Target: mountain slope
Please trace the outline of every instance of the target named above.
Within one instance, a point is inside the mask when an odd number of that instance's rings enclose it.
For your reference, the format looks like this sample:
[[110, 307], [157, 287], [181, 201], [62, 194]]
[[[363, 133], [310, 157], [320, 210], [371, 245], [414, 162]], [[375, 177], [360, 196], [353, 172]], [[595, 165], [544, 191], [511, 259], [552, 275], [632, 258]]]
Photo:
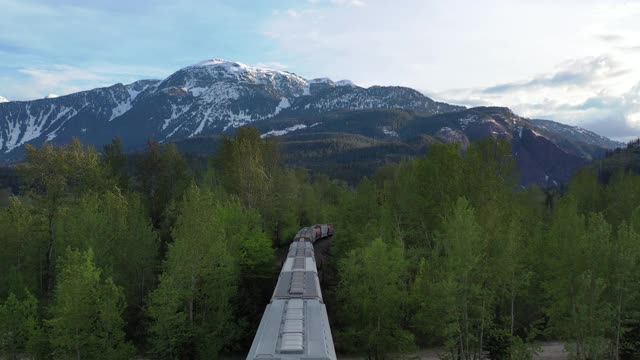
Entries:
[[640, 139], [636, 139], [628, 143], [623, 147], [618, 148], [613, 151], [608, 152], [604, 158], [592, 164], [591, 168], [598, 173], [601, 180], [608, 182], [611, 176], [619, 172], [631, 172], [636, 174], [640, 174]]
[[547, 136], [556, 138], [557, 140], [564, 139], [574, 143], [580, 143], [610, 150], [625, 146], [625, 144], [620, 142], [614, 141], [605, 137], [580, 127], [563, 124], [549, 120], [530, 119], [531, 124], [542, 132]]
[[[74, 136], [86, 139], [90, 139], [89, 143], [103, 144], [110, 138], [110, 134], [104, 131], [107, 123], [131, 109], [137, 100], [137, 96], [155, 85], [158, 81], [150, 81], [144, 80], [127, 85], [117, 84], [107, 88], [101, 88], [60, 97], [30, 101], [16, 101], [0, 104], [0, 152], [10, 159], [13, 152], [26, 143], [34, 143], [38, 144], [48, 141], [58, 143], [66, 143]], [[88, 138], [90, 133], [92, 137]]]
[[[531, 120], [515, 115], [509, 108], [491, 107], [478, 107], [455, 112], [432, 115], [419, 114], [408, 110], [371, 110], [334, 112], [305, 117], [281, 117], [259, 121], [253, 123], [265, 137], [277, 136], [283, 147], [283, 157], [288, 164], [326, 173], [356, 183], [363, 175], [372, 176], [378, 167], [388, 162], [395, 162], [404, 157], [422, 156], [434, 142], [456, 142], [465, 147], [474, 141], [489, 137], [506, 139], [511, 143], [514, 156], [520, 171], [520, 181], [521, 185], [562, 183], [567, 181], [576, 171], [594, 158], [601, 157], [606, 150], [595, 146], [568, 140], [557, 136], [546, 136]], [[182, 150], [202, 155], [210, 155], [216, 146], [216, 140], [199, 137], [177, 143]]]

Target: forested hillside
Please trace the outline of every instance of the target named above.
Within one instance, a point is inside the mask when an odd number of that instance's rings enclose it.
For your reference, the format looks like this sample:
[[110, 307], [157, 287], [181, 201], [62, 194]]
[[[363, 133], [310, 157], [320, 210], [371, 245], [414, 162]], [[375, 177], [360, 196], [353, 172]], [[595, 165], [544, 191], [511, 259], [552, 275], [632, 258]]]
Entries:
[[215, 157], [204, 162], [184, 157], [174, 145], [149, 142], [145, 151], [133, 157], [124, 155], [118, 139], [98, 151], [77, 141], [61, 146], [26, 147], [26, 161], [2, 174], [5, 201], [0, 203], [0, 354], [0, 358], [75, 359], [125, 359], [137, 356], [156, 359], [208, 359], [230, 354], [246, 354], [278, 274], [279, 256], [301, 226], [317, 223], [335, 223], [330, 255], [321, 265], [323, 291], [338, 352], [376, 359], [394, 359], [404, 352], [423, 346], [441, 346], [449, 359], [468, 360], [487, 354], [493, 359], [531, 359], [539, 339], [562, 339], [576, 359], [639, 359], [640, 350], [640, 175], [616, 170], [603, 182], [597, 167], [583, 169], [563, 191], [517, 186], [518, 173], [509, 142], [489, 138], [469, 145], [463, 155], [458, 144], [433, 143], [426, 156], [385, 166], [353, 187], [323, 175], [283, 166], [279, 145], [253, 128], [241, 128], [234, 138], [222, 137]]

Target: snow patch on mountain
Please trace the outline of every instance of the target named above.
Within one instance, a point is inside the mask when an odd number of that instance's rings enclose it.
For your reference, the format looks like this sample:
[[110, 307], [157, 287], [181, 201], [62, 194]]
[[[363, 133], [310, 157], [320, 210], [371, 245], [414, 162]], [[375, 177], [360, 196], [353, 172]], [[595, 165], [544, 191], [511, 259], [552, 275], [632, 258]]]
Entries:
[[226, 118], [229, 120], [228, 124], [224, 126], [223, 131], [225, 131], [230, 128], [237, 128], [243, 126], [256, 120], [264, 119], [264, 117], [252, 115], [250, 112], [242, 110], [240, 112], [236, 113], [227, 110], [222, 113], [226, 114]]
[[335, 84], [331, 79], [327, 78], [314, 78], [316, 79], [307, 80], [308, 84], [326, 84], [333, 85]]
[[189, 90], [194, 97], [200, 97], [202, 94], [207, 92], [208, 90], [208, 88], [204, 87], [194, 87], [190, 89]]
[[299, 124], [286, 128], [282, 130], [273, 130], [268, 132], [261, 135], [261, 138], [265, 138], [273, 136], [281, 136], [290, 133], [290, 132], [299, 130], [307, 128], [307, 125], [303, 124]]
[[111, 121], [116, 118], [120, 116], [128, 111], [132, 108], [131, 101], [129, 98], [127, 101], [117, 103], [116, 108], [115, 106], [112, 110], [112, 114], [108, 121]]
[[57, 116], [53, 119], [49, 125], [46, 130], [52, 127], [58, 125], [55, 129], [47, 134], [47, 141], [53, 140], [57, 135], [57, 131], [70, 119], [78, 114], [78, 111], [73, 108], [69, 107], [62, 107]]
[[[31, 104], [26, 104], [25, 109], [24, 118], [17, 118], [5, 116], [5, 123], [4, 136], [0, 136], [0, 149], [7, 153], [16, 148], [30, 141], [39, 137], [53, 126], [60, 120], [66, 117], [69, 118], [75, 115], [77, 112], [71, 108], [64, 108], [58, 109], [56, 105], [50, 105], [39, 110], [32, 110]], [[51, 136], [55, 137], [55, 132], [49, 134], [48, 138]], [[55, 112], [55, 118], [51, 119]]]
[[346, 80], [342, 80], [335, 82], [336, 87], [337, 86], [345, 86], [354, 87], [356, 86], [352, 81], [348, 80], [344, 79]]
[[184, 114], [190, 109], [191, 105], [186, 105], [180, 106], [173, 104], [171, 104], [171, 108], [172, 112], [170, 117], [165, 119], [164, 118], [164, 122], [162, 126], [162, 130], [164, 130], [170, 125], [172, 121], [176, 120], [179, 117]]
[[213, 105], [220, 105], [225, 104], [229, 101], [239, 99], [241, 95], [241, 88], [235, 84], [231, 83], [222, 82], [218, 83], [215, 83], [207, 87], [202, 87], [198, 86], [194, 87], [188, 87], [187, 90], [193, 97], [199, 98], [197, 102]]
[[[491, 129], [492, 133], [499, 134], [504, 134], [505, 132], [501, 125], [492, 117], [486, 117], [475, 115], [470, 115], [459, 119], [459, 123], [462, 129], [465, 130], [472, 124], [490, 124]], [[502, 131], [495, 131], [500, 130]]]
[[[109, 90], [110, 97], [113, 102], [115, 106], [112, 108], [110, 117], [108, 120], [109, 122], [122, 115], [131, 109], [132, 109], [132, 102], [135, 97], [131, 97], [131, 94], [127, 88], [127, 92], [124, 94], [114, 94], [113, 91]], [[122, 95], [126, 96], [122, 99]]]
[[288, 99], [284, 97], [282, 97], [280, 102], [277, 106], [274, 113], [274, 116], [281, 112], [281, 111], [290, 107], [291, 105]]
[[132, 101], [136, 99], [139, 94], [143, 92], [152, 87], [156, 86], [159, 81], [147, 83], [141, 86], [138, 86], [137, 82], [132, 83], [125, 86], [131, 100]]
[[[4, 97], [0, 96], [0, 103], [6, 103], [10, 101]], [[1, 145], [0, 147], [1, 149]]]
[[399, 137], [398, 133], [397, 132], [392, 130], [388, 127], [384, 126], [386, 127], [382, 127], [382, 131], [385, 135], [395, 137]]
[[58, 98], [59, 96], [55, 94], [52, 93], [48, 94], [46, 97], [45, 95], [45, 99], [51, 99]]

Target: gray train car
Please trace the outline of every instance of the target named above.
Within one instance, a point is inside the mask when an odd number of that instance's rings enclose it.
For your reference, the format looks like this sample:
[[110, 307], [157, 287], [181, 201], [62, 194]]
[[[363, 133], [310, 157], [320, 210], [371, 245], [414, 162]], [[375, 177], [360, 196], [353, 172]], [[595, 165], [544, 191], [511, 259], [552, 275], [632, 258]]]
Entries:
[[294, 241], [290, 246], [288, 255], [282, 269], [270, 303], [266, 308], [247, 358], [249, 360], [279, 359], [284, 360], [296, 359], [313, 360], [336, 360], [336, 355], [326, 309], [322, 299], [314, 253], [313, 244], [316, 240], [315, 228], [303, 228], [296, 236]]

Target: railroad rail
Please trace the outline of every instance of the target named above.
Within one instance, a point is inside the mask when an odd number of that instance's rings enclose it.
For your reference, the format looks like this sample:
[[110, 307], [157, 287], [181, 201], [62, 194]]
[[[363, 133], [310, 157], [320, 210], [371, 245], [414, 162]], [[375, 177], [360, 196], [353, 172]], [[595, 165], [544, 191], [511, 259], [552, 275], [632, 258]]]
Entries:
[[247, 358], [249, 360], [279, 359], [284, 360], [298, 359], [311, 360], [336, 360], [336, 355], [326, 309], [322, 297], [315, 258], [313, 245], [316, 241], [333, 235], [333, 224], [322, 224], [303, 228], [295, 236], [279, 276], [278, 281], [271, 299], [265, 310]]

